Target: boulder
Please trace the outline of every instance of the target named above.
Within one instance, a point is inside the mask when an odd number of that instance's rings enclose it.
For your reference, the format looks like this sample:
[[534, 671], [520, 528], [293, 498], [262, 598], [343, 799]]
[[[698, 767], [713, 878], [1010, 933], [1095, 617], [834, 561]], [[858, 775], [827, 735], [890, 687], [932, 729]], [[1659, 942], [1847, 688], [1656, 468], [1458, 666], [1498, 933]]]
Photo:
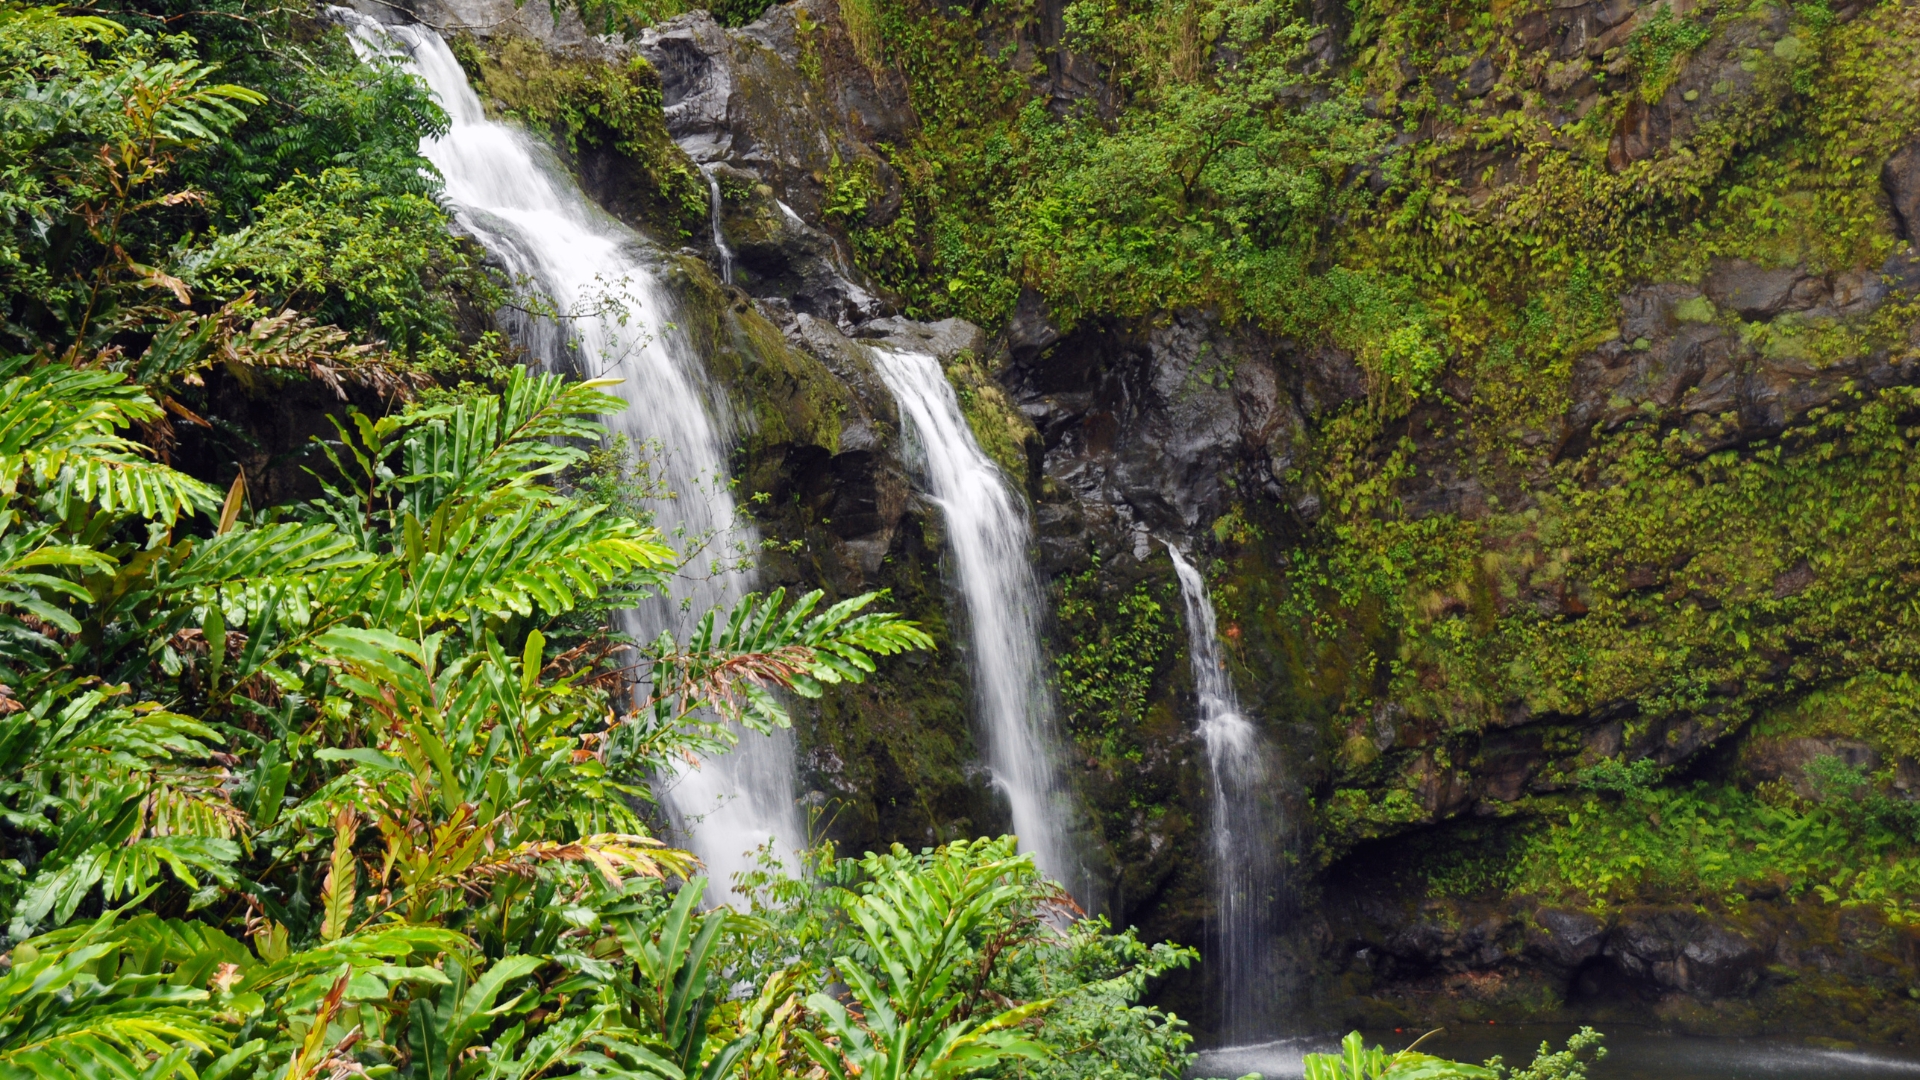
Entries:
[[966, 351], [980, 357], [986, 353], [987, 337], [978, 326], [957, 318], [948, 318], [931, 324], [895, 316], [872, 320], [860, 327], [858, 337], [875, 338], [894, 348], [923, 352], [944, 361], [950, 361]]
[[1786, 310], [1803, 310], [1813, 306], [1821, 289], [1803, 270], [1794, 267], [1767, 269], [1745, 260], [1716, 260], [1705, 281], [1705, 293], [1717, 307], [1734, 310], [1742, 319], [1750, 321], [1766, 320]]
[[1526, 938], [1526, 948], [1529, 955], [1564, 973], [1570, 973], [1599, 956], [1605, 941], [1607, 927], [1599, 918], [1588, 912], [1573, 908], [1543, 907], [1534, 910]]
[[1646, 906], [1623, 909], [1600, 954], [1624, 976], [1651, 993], [1683, 992], [1701, 998], [1723, 998], [1746, 995], [1760, 983], [1770, 951], [1765, 942], [1754, 940], [1735, 928], [1689, 908]]

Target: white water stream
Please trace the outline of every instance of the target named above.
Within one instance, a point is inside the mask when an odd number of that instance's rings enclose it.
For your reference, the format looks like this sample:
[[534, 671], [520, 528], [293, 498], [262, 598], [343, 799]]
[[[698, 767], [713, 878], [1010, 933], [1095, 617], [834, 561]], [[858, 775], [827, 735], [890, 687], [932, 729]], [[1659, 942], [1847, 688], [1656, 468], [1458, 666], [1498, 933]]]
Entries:
[[726, 241], [722, 220], [723, 198], [717, 174], [711, 166], [702, 166], [701, 170], [709, 188], [710, 231], [712, 241], [720, 258], [722, 280], [729, 285], [733, 283], [734, 253]]
[[1031, 851], [1043, 872], [1078, 892], [1085, 875], [1066, 838], [1074, 812], [1055, 771], [1054, 709], [1045, 674], [1040, 640], [1041, 600], [1029, 552], [1030, 528], [1025, 505], [980, 448], [964, 418], [954, 390], [934, 357], [915, 352], [875, 349], [875, 365], [899, 405], [910, 454], [932, 501], [941, 509], [946, 525], [954, 583], [963, 603], [977, 721], [984, 736], [986, 763], [1011, 806], [1013, 825], [1023, 851]]
[[1269, 809], [1273, 788], [1259, 734], [1242, 712], [1220, 644], [1216, 615], [1201, 574], [1172, 544], [1166, 545], [1181, 586], [1192, 670], [1200, 714], [1198, 728], [1208, 758], [1215, 902], [1214, 943], [1205, 955], [1221, 999], [1221, 1033], [1233, 1040], [1273, 1031], [1272, 1001], [1275, 991], [1272, 966], [1274, 891], [1278, 884], [1273, 852], [1281, 837]]
[[[649, 641], [666, 628], [683, 637], [700, 612], [737, 601], [749, 587], [749, 573], [728, 568], [728, 555], [755, 539], [739, 520], [726, 481], [729, 432], [723, 403], [710, 394], [702, 364], [674, 323], [674, 302], [657, 280], [645, 241], [590, 202], [550, 153], [516, 127], [489, 121], [452, 52], [435, 31], [418, 25], [385, 26], [349, 10], [334, 9], [362, 49], [395, 56], [426, 82], [452, 120], [447, 135], [423, 142], [422, 151], [445, 177], [445, 196], [459, 224], [516, 275], [553, 302], [560, 317], [510, 316], [513, 334], [537, 361], [555, 369], [575, 364], [590, 374], [624, 380], [610, 390], [627, 400], [627, 410], [607, 417], [608, 426], [635, 446], [659, 448], [650, 466], [674, 497], [661, 500], [657, 523], [672, 543], [701, 548], [673, 587], [674, 594], [622, 615], [622, 630]], [[717, 885], [754, 863], [750, 851], [771, 841], [784, 856], [796, 850], [804, 837], [795, 807], [793, 737], [784, 731], [772, 737], [743, 732], [739, 747], [656, 784], [669, 811]]]

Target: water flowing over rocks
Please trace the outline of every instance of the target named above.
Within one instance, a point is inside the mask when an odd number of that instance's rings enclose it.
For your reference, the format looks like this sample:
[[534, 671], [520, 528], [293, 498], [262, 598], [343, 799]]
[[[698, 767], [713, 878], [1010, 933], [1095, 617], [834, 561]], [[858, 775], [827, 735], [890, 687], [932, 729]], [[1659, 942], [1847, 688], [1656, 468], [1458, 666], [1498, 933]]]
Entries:
[[[717, 233], [733, 253], [734, 283], [719, 281], [719, 246], [700, 235], [667, 259], [693, 342], [740, 417], [734, 470], [764, 536], [761, 580], [846, 594], [877, 587], [948, 643], [958, 638], [942, 562], [953, 559], [951, 528], [913, 483], [898, 406], [873, 363], [874, 346], [934, 356], [957, 387], [982, 447], [1032, 505], [1034, 565], [1055, 601], [1082, 580], [1102, 604], [1141, 591], [1169, 608], [1181, 593], [1163, 539], [1197, 555], [1241, 548], [1228, 584], [1278, 611], [1289, 544], [1319, 528], [1338, 493], [1311, 481], [1324, 428], [1378, 401], [1379, 387], [1359, 358], [1329, 342], [1292, 340], [1202, 309], [1064, 325], [1028, 290], [1003, 327], [906, 319], [850, 266], [845, 209], [832, 209], [831, 182], [851, 169], [871, 178], [868, 204], [849, 213], [884, 221], [900, 206], [900, 185], [876, 147], [910, 138], [916, 123], [896, 72], [864, 61], [830, 0], [798, 0], [735, 30], [698, 11], [654, 26], [630, 46], [658, 74], [668, 132], [689, 161], [714, 177]], [[1626, 698], [1567, 712], [1527, 699], [1474, 704], [1495, 717], [1475, 731], [1381, 691], [1364, 714], [1329, 720], [1319, 703], [1348, 678], [1345, 640], [1314, 646], [1273, 614], [1220, 627], [1248, 721], [1289, 764], [1273, 795], [1289, 822], [1309, 821], [1337, 788], [1394, 795], [1397, 817], [1362, 827], [1330, 853], [1295, 832], [1271, 838], [1274, 851], [1309, 867], [1287, 913], [1288, 984], [1303, 1016], [1383, 1025], [1449, 1016], [1605, 1017], [1706, 1031], [1795, 1030], [1796, 1009], [1827, 1018], [1860, 987], [1920, 987], [1920, 942], [1873, 912], [1766, 894], [1714, 912], [1664, 900], [1601, 911], [1539, 901], [1429, 896], [1369, 863], [1394, 861], [1401, 838], [1453, 844], [1445, 830], [1505, 820], [1532, 799], [1575, 791], [1580, 770], [1612, 758], [1815, 793], [1805, 767], [1821, 757], [1897, 773], [1900, 792], [1920, 783], [1920, 767], [1844, 738], [1746, 738], [1751, 709], [1788, 682], [1797, 656], [1766, 654], [1748, 675], [1699, 687], [1693, 707], [1650, 719]], [[1448, 374], [1374, 448], [1380, 457], [1408, 447], [1390, 496], [1409, 519], [1487, 523], [1594, 480], [1568, 471], [1610, 434], [1646, 430], [1677, 440], [1691, 458], [1750, 453], [1877, 390], [1920, 383], [1920, 349], [1833, 345], [1920, 294], [1920, 262], [1908, 246], [1868, 265], [1822, 267], [1721, 257], [1678, 279], [1647, 281], [1605, 299], [1615, 330], [1586, 340], [1543, 420], [1519, 440], [1541, 454], [1523, 470], [1486, 459], [1474, 444], [1475, 386]], [[868, 686], [829, 695], [799, 726], [799, 789], [832, 836], [854, 850], [1006, 830], [1013, 818], [986, 769], [960, 650], [946, 648]], [[1218, 910], [1205, 864], [1208, 777], [1189, 647], [1168, 637], [1144, 693], [1135, 757], [1119, 765], [1068, 754], [1062, 777], [1097, 823], [1086, 861], [1100, 869], [1096, 904], [1148, 934], [1196, 942]], [[1764, 129], [1791, 94], [1795, 49], [1787, 6], [1759, 3], [1684, 57], [1653, 101], [1632, 95], [1597, 152], [1623, 177], [1686, 167]], [[1661, 5], [1598, 0], [1549, 4], [1516, 18], [1509, 46], [1464, 63], [1435, 90], [1471, 109], [1494, 110], [1522, 84], [1540, 92], [1548, 125], [1564, 129], [1600, 106], [1605, 76]], [[1049, 1], [1006, 45], [1060, 107], [1107, 107], [1096, 69], [1061, 44], [1061, 4]], [[1607, 583], [1521, 577], [1512, 589], [1431, 596], [1440, 611], [1489, 614], [1527, 608], [1554, 619], [1581, 619]], [[1920, 240], [1920, 143], [1907, 143], [1876, 168], [1897, 235]], [[1515, 153], [1494, 147], [1447, 163], [1474, 206], [1495, 205], [1525, 173]], [[1628, 567], [1618, 592], [1708, 606], [1714, 598], [1683, 585], [1690, 552]], [[1162, 993], [1204, 1027], [1223, 1020], [1195, 980], [1172, 979]], [[1782, 602], [1817, 591], [1823, 573], [1802, 558], [1764, 584]], [[1315, 63], [1342, 62], [1342, 5], [1318, 4], [1330, 31], [1315, 41]], [[603, 48], [561, 21], [535, 33], [559, 47]], [[610, 172], [588, 187], [616, 214], [627, 196]], [[1049, 664], [1073, 645], [1056, 619], [1045, 626]], [[801, 16], [807, 23], [818, 77], [802, 75]], [[1838, 3], [1833, 17], [1852, 20], [1867, 5]], [[1230, 545], [1221, 522], [1252, 524]]]
[[835, 168], [872, 169], [886, 199], [899, 199], [888, 167], [870, 144], [903, 139], [910, 119], [901, 85], [860, 62], [843, 34], [827, 35], [823, 49], [832, 73], [827, 94], [814, 94], [799, 69], [798, 19], [810, 12], [815, 20], [839, 20], [825, 3], [809, 9], [775, 5], [759, 22], [739, 31], [724, 30], [704, 10], [677, 17], [644, 32], [636, 48], [660, 73], [667, 130], [691, 159], [720, 176], [738, 194], [722, 202], [719, 223], [740, 255], [741, 286], [772, 309], [826, 318], [846, 329], [885, 313], [882, 304], [854, 281], [841, 241], [819, 226], [828, 200], [827, 184]]
[[[936, 617], [942, 526], [905, 489], [897, 447], [873, 431], [892, 423], [858, 354], [861, 340], [926, 351], [997, 380], [1020, 461], [1002, 461], [1033, 497], [1039, 566], [1053, 580], [1092, 572], [1109, 592], [1174, 584], [1157, 535], [1210, 543], [1209, 526], [1254, 500], [1279, 511], [1263, 519], [1284, 535], [1313, 529], [1331, 496], [1309, 482], [1318, 427], [1369, 400], [1370, 380], [1354, 357], [1325, 342], [1295, 342], [1194, 309], [1144, 323], [1096, 319], [1060, 330], [1037, 294], [1025, 293], [996, 335], [956, 322], [928, 326], [894, 316], [849, 270], [844, 238], [821, 209], [832, 160], [869, 162], [873, 145], [911, 128], [901, 89], [858, 59], [831, 11], [812, 4], [808, 17], [825, 25], [823, 89], [795, 94], [791, 17], [780, 7], [749, 29], [725, 32], [697, 13], [655, 28], [639, 47], [663, 74], [670, 129], [693, 158], [734, 179], [720, 218], [741, 267], [740, 288], [800, 351], [819, 358], [862, 400], [838, 448], [790, 449], [774, 474], [775, 504], [800, 491], [847, 559], [771, 565], [788, 578], [920, 589], [916, 614]], [[1839, 962], [1845, 947], [1795, 937], [1808, 912], [1783, 903], [1729, 923], [1655, 905], [1606, 916], [1552, 906], [1433, 915], [1383, 899], [1331, 920], [1307, 913], [1288, 930], [1291, 969], [1275, 978], [1301, 1010], [1360, 1021], [1519, 1007], [1555, 1015], [1568, 1003], [1710, 1030], [1790, 1024], [1794, 995], [1854, 978], [1903, 979], [1899, 950]], [[1818, 409], [1844, 407], [1857, 391], [1920, 381], [1920, 366], [1899, 349], [1815, 360], [1805, 336], [1859, 325], [1920, 288], [1920, 265], [1900, 254], [1880, 265], [1821, 270], [1720, 259], [1697, 281], [1646, 284], [1619, 297], [1618, 333], [1576, 362], [1562, 422], [1531, 437], [1561, 460], [1575, 459], [1597, 434], [1643, 423], [1681, 432], [1699, 456], [1772, 438]], [[1613, 755], [1677, 768], [1701, 759], [1738, 727], [1739, 715], [1712, 710], [1642, 724], [1631, 701], [1563, 717], [1513, 703], [1502, 722], [1450, 753], [1437, 753], [1438, 730], [1384, 700], [1363, 736], [1406, 779], [1422, 822], [1497, 817], [1525, 798], [1568, 790], [1578, 767]], [[950, 665], [941, 701], [884, 691], [860, 704], [885, 718], [875, 724], [830, 705], [808, 734], [807, 783], [825, 799], [859, 808], [837, 827], [854, 844], [1004, 823], [965, 729], [964, 676]], [[1069, 769], [1072, 787], [1102, 821], [1108, 907], [1147, 932], [1195, 940], [1213, 911], [1206, 872], [1184, 864], [1206, 815], [1203, 748], [1187, 723], [1143, 725], [1143, 753], [1127, 772]], [[1782, 7], [1765, 6], [1691, 56], [1659, 100], [1628, 107], [1607, 154], [1614, 169], [1661, 162], [1712, 133], [1751, 129], [1785, 92]], [[1473, 407], [1471, 387], [1455, 381], [1409, 416], [1413, 468], [1395, 491], [1409, 515], [1475, 518], [1526, 509], [1546, 474], [1515, 476], [1475, 463], [1452, 417]], [[1570, 120], [1591, 108], [1593, 62], [1645, 24], [1650, 8], [1619, 2], [1558, 7], [1519, 22], [1520, 43], [1551, 58], [1538, 69]], [[1319, 736], [1286, 715], [1300, 688], [1249, 658], [1248, 713], [1296, 769], [1279, 800], [1293, 806], [1330, 766]], [[1893, 212], [1906, 223], [1920, 171], [1911, 152], [1887, 162], [1884, 179]], [[1805, 749], [1748, 762], [1749, 781], [1796, 784]], [[1047, 65], [1058, 100], [1100, 100], [1070, 58]], [[1197, 983], [1172, 982], [1165, 993], [1204, 1026], [1224, 1023]], [[1491, 101], [1512, 73], [1483, 62], [1467, 68], [1457, 91]], [[1171, 717], [1194, 714], [1190, 688], [1163, 674], [1150, 695]], [[1517, 175], [1498, 159], [1462, 166], [1490, 199]], [[1357, 890], [1339, 868], [1317, 891], [1319, 911], [1346, 909]], [[1583, 593], [1569, 585], [1512, 600], [1577, 615]], [[891, 214], [898, 187], [875, 155], [876, 215]], [[1175, 811], [1147, 820], [1117, 810], [1144, 791]], [[1792, 597], [1812, 581], [1810, 567], [1781, 574], [1774, 591]], [[1676, 567], [1647, 566], [1640, 589], [1661, 589]], [[1716, 1028], [1710, 1010], [1725, 1002], [1742, 1018]], [[1780, 971], [1811, 963], [1820, 973], [1798, 984]], [[1033, 54], [1047, 55], [1043, 17]]]

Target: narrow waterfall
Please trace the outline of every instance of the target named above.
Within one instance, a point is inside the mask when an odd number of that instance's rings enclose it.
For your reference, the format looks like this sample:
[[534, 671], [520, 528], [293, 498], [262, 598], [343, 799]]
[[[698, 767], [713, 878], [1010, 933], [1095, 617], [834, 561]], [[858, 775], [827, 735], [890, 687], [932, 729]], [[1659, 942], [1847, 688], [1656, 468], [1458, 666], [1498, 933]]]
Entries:
[[720, 257], [722, 280], [729, 285], [733, 282], [734, 254], [726, 240], [722, 221], [723, 201], [717, 174], [711, 166], [700, 166], [708, 185], [710, 198], [710, 223], [711, 239]]
[[879, 349], [874, 352], [875, 366], [899, 405], [910, 454], [930, 497], [945, 517], [955, 587], [963, 602], [976, 714], [985, 739], [986, 764], [1011, 805], [1013, 825], [1023, 851], [1031, 851], [1042, 870], [1072, 889], [1079, 887], [1084, 873], [1066, 839], [1073, 812], [1055, 770], [1054, 708], [1047, 685], [1040, 639], [1041, 600], [1028, 549], [1031, 533], [1025, 504], [978, 445], [960, 409], [957, 397], [936, 358], [920, 353]]
[[[518, 128], [489, 121], [456, 59], [438, 33], [416, 25], [385, 26], [348, 10], [335, 9], [362, 49], [395, 56], [426, 82], [452, 119], [448, 134], [421, 147], [446, 180], [445, 194], [459, 223], [515, 275], [527, 278], [557, 306], [562, 318], [514, 317], [511, 329], [533, 357], [550, 366], [572, 360], [590, 374], [622, 378], [611, 390], [626, 399], [629, 408], [607, 418], [611, 429], [637, 447], [659, 448], [653, 472], [676, 496], [661, 502], [657, 523], [672, 543], [698, 551], [671, 595], [622, 614], [622, 630], [648, 641], [667, 628], [684, 634], [698, 612], [737, 601], [749, 587], [748, 575], [722, 565], [735, 544], [751, 548], [754, 537], [738, 520], [726, 481], [728, 432], [722, 403], [707, 393], [706, 375], [676, 323], [673, 299], [659, 284], [642, 239], [593, 205], [550, 154]], [[736, 750], [657, 782], [663, 802], [718, 884], [752, 865], [751, 850], [770, 841], [787, 853], [803, 842], [793, 793], [794, 751], [790, 732], [770, 738], [744, 732]]]
[[1198, 730], [1206, 750], [1209, 770], [1215, 911], [1212, 948], [1204, 953], [1219, 997], [1222, 1035], [1235, 1042], [1273, 1035], [1275, 986], [1272, 957], [1277, 862], [1273, 854], [1279, 839], [1277, 815], [1270, 812], [1272, 786], [1260, 737], [1241, 709], [1219, 640], [1216, 615], [1200, 572], [1170, 542], [1167, 547], [1181, 587], [1191, 662], [1199, 710]]

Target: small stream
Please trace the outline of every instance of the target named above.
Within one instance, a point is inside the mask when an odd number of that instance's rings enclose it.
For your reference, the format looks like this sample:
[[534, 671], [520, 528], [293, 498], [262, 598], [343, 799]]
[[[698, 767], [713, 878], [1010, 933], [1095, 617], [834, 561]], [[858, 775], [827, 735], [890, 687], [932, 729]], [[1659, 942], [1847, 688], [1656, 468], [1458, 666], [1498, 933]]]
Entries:
[[[1833, 1049], [1784, 1038], [1719, 1038], [1663, 1034], [1633, 1027], [1605, 1028], [1607, 1056], [1589, 1067], [1589, 1080], [1914, 1080], [1920, 1077], [1920, 1051], [1881, 1048]], [[1456, 1060], [1477, 1063], [1499, 1054], [1508, 1066], [1526, 1065], [1544, 1040], [1558, 1049], [1575, 1029], [1566, 1025], [1527, 1025], [1452, 1028], [1426, 1040], [1419, 1049]], [[1292, 1038], [1218, 1049], [1204, 1053], [1188, 1075], [1194, 1080], [1243, 1077], [1255, 1073], [1269, 1080], [1291, 1080], [1302, 1076], [1305, 1053], [1334, 1051], [1336, 1036]], [[1397, 1049], [1408, 1045], [1420, 1034], [1410, 1029], [1397, 1033], [1390, 1031], [1368, 1032], [1368, 1044]]]

